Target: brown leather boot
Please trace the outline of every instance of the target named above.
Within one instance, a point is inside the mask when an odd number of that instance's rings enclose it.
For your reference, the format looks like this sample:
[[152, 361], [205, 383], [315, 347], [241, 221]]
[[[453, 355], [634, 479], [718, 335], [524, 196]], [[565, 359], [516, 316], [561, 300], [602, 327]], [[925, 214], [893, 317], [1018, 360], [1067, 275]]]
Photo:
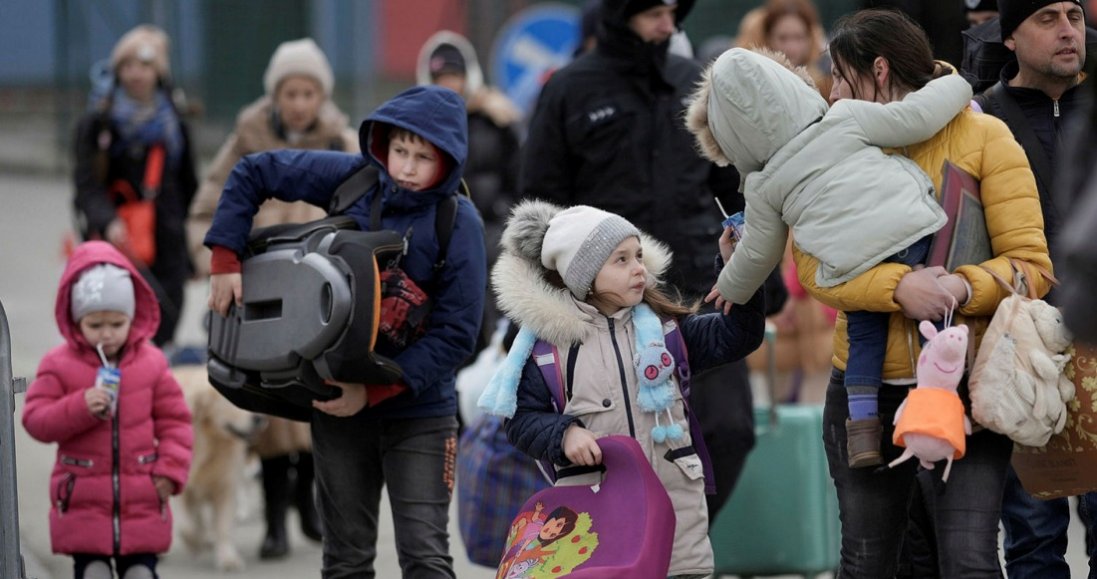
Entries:
[[854, 420], [847, 419], [845, 424], [847, 432], [847, 451], [850, 468], [861, 468], [879, 465], [883, 463], [882, 456], [880, 450], [882, 434], [882, 427], [878, 416], [866, 419]]

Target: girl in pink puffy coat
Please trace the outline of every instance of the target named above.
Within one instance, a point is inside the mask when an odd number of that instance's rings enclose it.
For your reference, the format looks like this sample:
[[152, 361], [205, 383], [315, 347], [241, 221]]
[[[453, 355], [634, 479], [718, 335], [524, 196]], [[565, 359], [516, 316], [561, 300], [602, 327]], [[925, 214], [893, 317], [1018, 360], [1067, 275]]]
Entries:
[[49, 515], [52, 551], [73, 555], [76, 579], [111, 579], [112, 561], [122, 579], [156, 578], [157, 554], [169, 550], [172, 536], [172, 519], [167, 498], [182, 491], [188, 475], [192, 443], [191, 417], [179, 386], [170, 372], [164, 355], [149, 341], [158, 328], [160, 315], [154, 293], [125, 257], [107, 242], [92, 241], [78, 246], [66, 265], [56, 298], [55, 317], [65, 343], [47, 352], [27, 393], [22, 420], [27, 432], [38, 441], [58, 443], [57, 459], [50, 480], [51, 509]]

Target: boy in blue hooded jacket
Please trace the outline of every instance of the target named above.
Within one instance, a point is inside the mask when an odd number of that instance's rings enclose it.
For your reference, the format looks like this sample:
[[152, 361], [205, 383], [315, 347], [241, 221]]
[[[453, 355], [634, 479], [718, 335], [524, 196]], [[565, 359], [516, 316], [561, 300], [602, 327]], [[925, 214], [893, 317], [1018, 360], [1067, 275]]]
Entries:
[[[246, 156], [232, 170], [204, 243], [212, 248], [210, 308], [225, 316], [232, 301], [240, 304], [242, 294], [239, 257], [243, 252], [255, 213], [264, 199], [302, 200], [327, 209], [337, 186], [368, 163], [380, 169], [379, 182], [345, 212], [364, 230], [369, 229], [374, 198], [380, 194], [381, 228], [413, 233], [401, 268], [418, 286], [431, 289], [432, 306], [425, 334], [399, 351], [384, 351], [380, 342], [377, 351], [396, 360], [405, 374], [399, 389], [373, 385], [332, 383], [343, 391], [335, 400], [314, 403], [312, 429], [320, 511], [323, 527], [323, 577], [373, 577], [380, 493], [387, 481], [399, 560], [404, 576], [454, 576], [448, 548], [448, 510], [452, 492], [457, 432], [455, 374], [476, 343], [485, 298], [486, 268], [483, 225], [471, 201], [460, 195], [447, 255], [440, 256], [434, 218], [439, 202], [456, 193], [468, 153], [465, 104], [457, 93], [433, 85], [409, 89], [383, 104], [363, 121], [359, 133], [362, 155], [323, 151], [280, 150]], [[444, 266], [435, 273], [434, 265], [444, 260]]]

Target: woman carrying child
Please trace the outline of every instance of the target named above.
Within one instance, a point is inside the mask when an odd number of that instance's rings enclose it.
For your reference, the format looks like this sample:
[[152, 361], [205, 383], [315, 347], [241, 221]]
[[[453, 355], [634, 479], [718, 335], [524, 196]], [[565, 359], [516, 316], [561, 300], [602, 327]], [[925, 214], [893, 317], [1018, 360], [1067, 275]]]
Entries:
[[[880, 450], [884, 463], [896, 459], [903, 449], [892, 443], [894, 413], [912, 387], [920, 349], [917, 320], [939, 320], [955, 306], [956, 322], [969, 325], [975, 349], [999, 302], [1007, 296], [989, 272], [1012, 279], [1011, 258], [1026, 270], [1028, 283], [1042, 296], [1050, 286], [1034, 267], [1051, 269], [1035, 182], [1023, 151], [1001, 121], [965, 108], [932, 137], [897, 151], [921, 167], [940, 192], [944, 162], [948, 161], [978, 179], [993, 257], [979, 264], [962, 265], [950, 272], [939, 266], [920, 269], [901, 263], [882, 263], [844, 283], [824, 288], [816, 278], [823, 261], [796, 244], [793, 251], [802, 285], [817, 299], [841, 311], [890, 312], [877, 410], [882, 427]], [[965, 458], [955, 463], [946, 488], [929, 476], [916, 476], [916, 465], [907, 463], [882, 471], [851, 467], [847, 450], [848, 393], [843, 383], [850, 355], [846, 316], [840, 315], [835, 328], [835, 367], [825, 402], [823, 439], [832, 478], [836, 485], [842, 528], [841, 562], [836, 577], [891, 578], [898, 572], [904, 536], [916, 567], [914, 575], [970, 578], [1001, 577], [998, 553], [998, 531], [1004, 479], [1013, 444], [1007, 437], [979, 428], [967, 438]], [[829, 47], [834, 66], [834, 85], [830, 100], [853, 99], [884, 104], [899, 101], [937, 77], [952, 73], [947, 65], [935, 62], [924, 30], [901, 12], [867, 9], [845, 17], [836, 24]], [[960, 395], [969, 409], [966, 378], [960, 385]], [[911, 509], [924, 515], [908, 527]], [[862, 206], [850, 206], [845, 211], [860, 211]]]

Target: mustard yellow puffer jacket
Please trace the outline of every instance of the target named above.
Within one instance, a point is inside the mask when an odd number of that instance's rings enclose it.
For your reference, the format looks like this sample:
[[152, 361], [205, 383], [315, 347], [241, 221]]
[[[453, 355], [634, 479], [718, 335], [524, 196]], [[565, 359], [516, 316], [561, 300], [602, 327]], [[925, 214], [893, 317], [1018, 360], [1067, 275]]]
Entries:
[[[969, 108], [957, 115], [948, 125], [929, 140], [897, 151], [915, 161], [932, 179], [939, 194], [943, 164], [946, 159], [981, 181], [980, 191], [992, 247], [996, 257], [979, 265], [961, 266], [954, 272], [964, 276], [974, 289], [970, 301], [959, 310], [954, 322], [968, 324], [976, 349], [997, 305], [1009, 294], [982, 267], [989, 268], [1007, 280], [1013, 279], [1010, 258], [1051, 271], [1040, 203], [1033, 175], [1024, 152], [1005, 124], [996, 118], [973, 111]], [[883, 375], [885, 382], [914, 378], [916, 362], [920, 352], [916, 321], [907, 319], [894, 299], [894, 291], [900, 280], [912, 268], [901, 264], [883, 263], [847, 283], [831, 288], [820, 288], [815, 283], [818, 261], [794, 246], [793, 251], [801, 284], [813, 297], [841, 311], [862, 310], [892, 312]], [[844, 371], [848, 354], [848, 341], [845, 315], [840, 313], [835, 327], [833, 363]], [[1030, 280], [1041, 297], [1050, 290], [1049, 283], [1032, 268], [1026, 268]]]

